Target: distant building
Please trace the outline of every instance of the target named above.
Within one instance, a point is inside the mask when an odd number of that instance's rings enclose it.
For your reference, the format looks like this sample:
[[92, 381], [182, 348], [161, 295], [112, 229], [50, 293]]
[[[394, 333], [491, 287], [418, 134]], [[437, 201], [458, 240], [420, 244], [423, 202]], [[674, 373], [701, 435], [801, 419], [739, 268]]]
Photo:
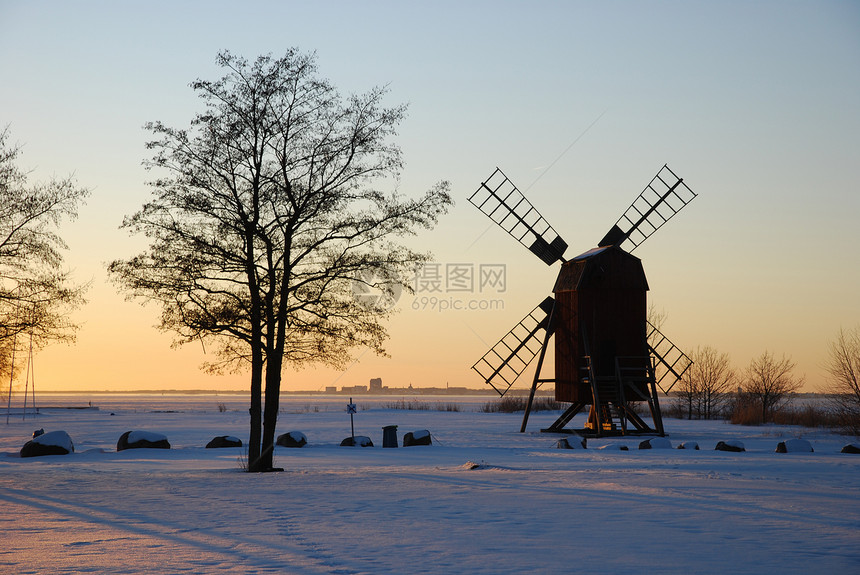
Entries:
[[325, 388], [325, 393], [328, 394], [333, 394], [337, 392], [337, 387], [335, 386], [329, 386]]
[[368, 387], [363, 385], [358, 385], [354, 386], [344, 386], [341, 388], [343, 393], [365, 393], [368, 391]]
[[369, 384], [369, 388], [370, 392], [379, 391], [383, 390], [382, 382], [382, 378], [371, 378]]

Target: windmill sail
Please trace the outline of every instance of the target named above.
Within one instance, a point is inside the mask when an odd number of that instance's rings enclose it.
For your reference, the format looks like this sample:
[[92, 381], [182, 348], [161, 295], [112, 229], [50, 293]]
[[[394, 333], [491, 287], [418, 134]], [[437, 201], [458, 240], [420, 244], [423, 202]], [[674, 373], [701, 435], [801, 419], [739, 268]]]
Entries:
[[648, 332], [647, 340], [650, 353], [658, 362], [658, 369], [655, 376], [656, 384], [664, 394], [668, 394], [677, 382], [682, 379], [683, 375], [692, 364], [692, 360], [663, 334], [650, 322], [646, 320]]
[[544, 342], [544, 336], [549, 326], [549, 316], [554, 304], [553, 297], [547, 297], [513, 328], [482, 357], [472, 367], [482, 378], [502, 396], [506, 393], [520, 375], [539, 352]]
[[600, 242], [598, 246], [618, 245], [630, 253], [697, 196], [666, 164], [656, 175]]
[[498, 167], [492, 174], [468, 199], [469, 201], [549, 266], [561, 259], [567, 247], [566, 243]]

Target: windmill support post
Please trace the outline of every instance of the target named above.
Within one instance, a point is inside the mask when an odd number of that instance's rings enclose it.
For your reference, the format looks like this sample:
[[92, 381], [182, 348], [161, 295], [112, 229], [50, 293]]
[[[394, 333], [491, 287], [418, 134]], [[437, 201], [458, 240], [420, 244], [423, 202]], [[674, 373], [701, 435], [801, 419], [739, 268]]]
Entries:
[[548, 317], [546, 332], [539, 356], [532, 384], [530, 390], [521, 426], [520, 433], [524, 433], [526, 429], [527, 424], [532, 407], [534, 398], [539, 381], [539, 377], [541, 372], [546, 351], [551, 337], [553, 333], [553, 321], [557, 303], [553, 300], [553, 305]]

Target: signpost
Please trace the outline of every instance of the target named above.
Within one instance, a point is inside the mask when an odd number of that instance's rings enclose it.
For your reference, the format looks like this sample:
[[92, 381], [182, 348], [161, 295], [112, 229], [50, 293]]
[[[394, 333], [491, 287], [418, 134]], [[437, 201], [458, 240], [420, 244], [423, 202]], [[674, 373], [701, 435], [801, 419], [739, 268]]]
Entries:
[[353, 416], [356, 412], [356, 406], [353, 402], [351, 396], [349, 402], [347, 405], [347, 412], [350, 416], [351, 432], [351, 436], [354, 440], [355, 435], [354, 434], [354, 429]]

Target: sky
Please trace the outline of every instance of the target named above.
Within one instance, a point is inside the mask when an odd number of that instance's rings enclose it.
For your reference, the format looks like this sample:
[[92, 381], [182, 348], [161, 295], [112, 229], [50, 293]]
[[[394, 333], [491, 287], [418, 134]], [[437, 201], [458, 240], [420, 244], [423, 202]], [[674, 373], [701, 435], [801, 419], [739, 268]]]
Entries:
[[[347, 95], [387, 85], [390, 104], [409, 103], [409, 112], [396, 137], [406, 159], [399, 190], [418, 196], [439, 180], [450, 180], [456, 205], [434, 230], [408, 241], [434, 253], [438, 266], [422, 270], [422, 277], [502, 269], [504, 282], [470, 288], [452, 281], [434, 292], [416, 278], [416, 294], [403, 294], [389, 326], [388, 358], [356, 349], [356, 361], [343, 371], [320, 367], [285, 372], [284, 390], [310, 390], [366, 384], [377, 376], [389, 387], [483, 386], [470, 365], [550, 292], [559, 268], [544, 265], [465, 200], [498, 165], [569, 244], [568, 258], [593, 247], [666, 162], [699, 197], [637, 250], [649, 280], [649, 303], [667, 315], [663, 332], [685, 351], [708, 345], [728, 354], [738, 369], [766, 351], [793, 359], [810, 392], [824, 385], [828, 345], [839, 329], [860, 326], [860, 137], [860, 4], [849, 2], [455, 2], [245, 2], [240, 7], [228, 2], [32, 2], [0, 0], [0, 122], [24, 148], [18, 166], [30, 170], [32, 181], [71, 174], [92, 192], [78, 219], [60, 230], [70, 247], [65, 259], [78, 281], [91, 282], [87, 304], [73, 315], [81, 325], [76, 343], [53, 345], [34, 357], [37, 390], [246, 389], [248, 374], [205, 375], [198, 367], [208, 358], [201, 346], [171, 347], [171, 335], [157, 332], [158, 309], [127, 300], [107, 278], [106, 263], [136, 254], [145, 244], [118, 227], [148, 199], [144, 122], [157, 120], [184, 128], [201, 106], [188, 83], [221, 76], [214, 57], [223, 48], [252, 59], [261, 54], [283, 55], [292, 46], [316, 54], [319, 71]], [[527, 387], [532, 379], [526, 374], [516, 387]]]

